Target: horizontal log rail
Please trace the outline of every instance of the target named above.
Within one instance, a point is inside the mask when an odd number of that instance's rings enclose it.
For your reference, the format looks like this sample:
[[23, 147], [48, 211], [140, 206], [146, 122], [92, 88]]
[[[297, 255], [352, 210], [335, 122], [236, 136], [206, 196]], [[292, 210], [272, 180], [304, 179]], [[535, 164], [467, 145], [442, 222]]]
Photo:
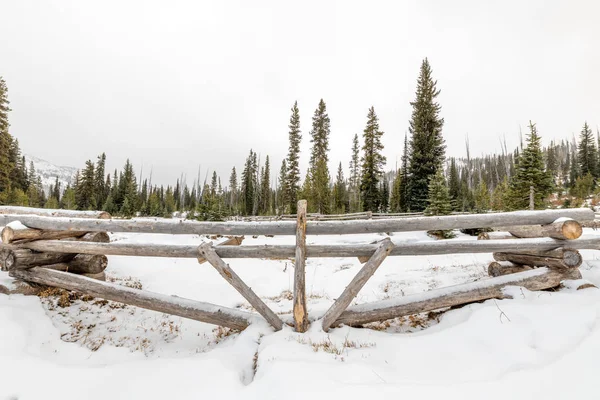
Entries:
[[[574, 249], [581, 249], [600, 250], [600, 240], [597, 236], [585, 235], [575, 241], [563, 241], [550, 238], [490, 240], [461, 240], [439, 241], [396, 242], [389, 256], [418, 255], [432, 255], [478, 253], [509, 252], [526, 252], [531, 249], [536, 249], [540, 251], [552, 250], [560, 247], [568, 247]], [[56, 240], [26, 242], [17, 246], [0, 244], [0, 247], [11, 249], [22, 248], [45, 252], [72, 253], [110, 255], [159, 257], [186, 258], [198, 258], [197, 245], [127, 243], [120, 242], [108, 243], [99, 243]], [[215, 246], [214, 251], [222, 258], [266, 258], [279, 259], [294, 258], [296, 246], [292, 245], [243, 245], [241, 246]], [[307, 258], [319, 258], [369, 257], [377, 250], [378, 244], [345, 244], [333, 245], [306, 245]]]
[[[434, 230], [490, 227], [514, 225], [523, 225], [550, 224], [560, 217], [569, 218], [578, 221], [589, 221], [594, 219], [594, 212], [590, 209], [575, 209], [528, 211], [520, 211], [501, 213], [440, 216], [348, 221], [309, 221], [306, 225], [306, 235], [330, 235]], [[70, 230], [91, 232], [95, 231], [176, 234], [273, 235], [296, 235], [296, 221], [281, 221], [249, 223], [245, 222], [204, 222], [177, 220], [139, 219], [126, 220], [108, 219], [94, 219], [47, 217], [32, 215], [0, 215], [0, 225], [5, 225], [11, 222], [18, 221], [30, 228], [49, 230]]]

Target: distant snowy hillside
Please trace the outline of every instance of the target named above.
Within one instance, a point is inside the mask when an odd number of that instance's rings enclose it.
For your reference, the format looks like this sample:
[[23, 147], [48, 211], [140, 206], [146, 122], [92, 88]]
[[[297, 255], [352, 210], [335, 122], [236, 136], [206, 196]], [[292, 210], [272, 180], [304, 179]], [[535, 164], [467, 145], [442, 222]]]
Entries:
[[54, 184], [57, 177], [61, 183], [61, 187], [64, 188], [68, 184], [73, 183], [73, 178], [78, 168], [63, 166], [58, 166], [47, 161], [30, 155], [24, 154], [28, 168], [31, 160], [34, 165], [37, 174], [41, 176], [44, 189], [47, 192], [50, 186]]

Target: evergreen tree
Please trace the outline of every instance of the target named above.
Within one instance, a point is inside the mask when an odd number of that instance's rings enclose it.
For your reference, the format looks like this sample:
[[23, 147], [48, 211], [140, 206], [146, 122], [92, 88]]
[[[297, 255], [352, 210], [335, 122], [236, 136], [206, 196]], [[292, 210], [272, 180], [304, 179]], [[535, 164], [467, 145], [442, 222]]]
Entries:
[[237, 204], [238, 192], [238, 186], [237, 173], [234, 165], [231, 172], [229, 182], [229, 209], [232, 214], [237, 214], [238, 210]]
[[271, 198], [270, 193], [270, 164], [268, 154], [265, 160], [265, 165], [262, 172], [261, 176], [260, 191], [260, 213], [264, 215], [270, 213], [271, 204], [270, 203]]
[[412, 211], [423, 211], [427, 206], [429, 179], [440, 169], [444, 160], [445, 146], [442, 131], [444, 120], [439, 115], [442, 107], [435, 101], [440, 92], [436, 87], [437, 82], [433, 80], [430, 65], [427, 58], [422, 62], [418, 80], [415, 100], [410, 104], [413, 108], [409, 129], [411, 136], [410, 146], [412, 151], [409, 166], [409, 185], [408, 208]]
[[448, 215], [452, 212], [450, 194], [441, 168], [437, 170], [435, 175], [430, 178], [430, 182], [428, 190], [428, 206], [425, 211], [425, 214], [430, 216], [441, 215]]
[[254, 180], [255, 172], [255, 165], [252, 160], [255, 159], [254, 154], [252, 150], [250, 150], [250, 154], [246, 161], [244, 169], [242, 173], [242, 194], [243, 210], [245, 215], [253, 215], [254, 206], [255, 179]]
[[461, 203], [460, 194], [460, 187], [461, 189], [459, 173], [456, 164], [455, 158], [451, 158], [451, 161], [449, 171], [449, 182], [448, 184], [449, 188], [449, 192], [453, 205], [453, 209], [458, 209]]
[[396, 213], [401, 212], [400, 196], [401, 182], [402, 178], [401, 171], [400, 169], [396, 171], [391, 190], [391, 194], [390, 207], [391, 212]]
[[10, 102], [8, 100], [8, 90], [4, 80], [0, 75], [0, 192], [10, 190], [10, 176], [14, 166], [10, 162], [10, 150], [13, 140], [9, 132], [9, 125], [8, 114], [11, 110], [9, 107]]
[[120, 213], [127, 217], [134, 216], [137, 211], [138, 207], [137, 183], [135, 174], [133, 168], [133, 167], [128, 158], [118, 183], [118, 198], [112, 199], [115, 201], [115, 205], [120, 211]]
[[292, 113], [289, 126], [289, 149], [286, 161], [287, 177], [283, 185], [284, 191], [285, 211], [295, 214], [297, 211], [297, 195], [300, 188], [300, 174], [299, 163], [300, 145], [302, 137], [301, 135], [299, 110], [297, 106], [297, 101], [292, 108]]
[[529, 209], [530, 186], [534, 186], [534, 198], [535, 208], [539, 209], [544, 207], [544, 199], [552, 192], [552, 179], [549, 173], [545, 169], [543, 155], [541, 151], [540, 144], [541, 139], [537, 132], [536, 126], [530, 122], [530, 132], [527, 137], [527, 146], [519, 157], [516, 174], [512, 177], [507, 195], [507, 202], [506, 206], [511, 209]]
[[[286, 210], [286, 206], [288, 203], [286, 199], [286, 188], [288, 177], [288, 173], [287, 168], [286, 159], [283, 159], [280, 169], [278, 180], [277, 206], [278, 210], [277, 209], [277, 214], [284, 214]], [[295, 192], [298, 193], [299, 189]]]
[[475, 212], [486, 212], [490, 210], [491, 206], [491, 197], [487, 186], [485, 181], [481, 181], [477, 187], [475, 194]]
[[595, 139], [591, 130], [586, 121], [580, 134], [580, 138], [578, 154], [579, 170], [580, 175], [584, 175], [589, 174], [593, 176], [598, 176], [597, 172], [597, 167], [598, 155], [595, 144]]
[[67, 185], [67, 186], [64, 193], [63, 194], [60, 204], [61, 204], [61, 208], [71, 210], [77, 209], [77, 205], [75, 191], [70, 185]]
[[103, 152], [98, 158], [96, 165], [95, 172], [95, 192], [94, 190], [95, 200], [96, 204], [99, 206], [103, 205], [106, 200], [107, 194], [105, 188], [106, 183], [105, 178], [105, 168], [106, 156]]
[[355, 134], [353, 139], [352, 148], [351, 158], [350, 163], [350, 180], [349, 184], [351, 202], [350, 207], [350, 212], [357, 212], [361, 209], [360, 200], [360, 192], [359, 188], [360, 182], [360, 168], [359, 149], [360, 151], [359, 143], [358, 134]]
[[312, 129], [310, 133], [312, 146], [310, 161], [310, 196], [308, 200], [309, 209], [325, 214], [329, 212], [329, 201], [330, 191], [329, 187], [330, 177], [328, 167], [329, 135], [330, 133], [330, 120], [326, 110], [325, 102], [321, 99], [313, 117]]
[[[85, 210], [96, 209], [95, 186], [95, 168], [91, 160], [88, 160], [83, 171], [80, 176], [76, 186], [75, 187], [75, 193], [77, 206], [79, 210]], [[30, 170], [33, 169], [31, 165]]]
[[399, 192], [398, 212], [409, 212], [410, 210], [408, 198], [409, 198], [409, 156], [408, 139], [405, 134], [403, 153], [401, 160], [401, 168], [398, 192]]
[[363, 135], [364, 142], [363, 146], [362, 167], [362, 172], [360, 185], [362, 202], [364, 211], [375, 211], [379, 209], [381, 198], [379, 191], [379, 183], [383, 174], [383, 169], [386, 159], [381, 153], [383, 147], [381, 140], [383, 133], [379, 128], [378, 119], [373, 106], [371, 107], [367, 115], [368, 120]]
[[381, 195], [379, 211], [386, 213], [389, 211], [390, 203], [390, 189], [388, 180], [384, 177], [383, 182], [382, 180], [380, 191]]
[[343, 213], [347, 212], [347, 195], [346, 184], [343, 173], [342, 163], [340, 161], [337, 172], [336, 181], [334, 185], [333, 193], [334, 203], [334, 208], [336, 213]]

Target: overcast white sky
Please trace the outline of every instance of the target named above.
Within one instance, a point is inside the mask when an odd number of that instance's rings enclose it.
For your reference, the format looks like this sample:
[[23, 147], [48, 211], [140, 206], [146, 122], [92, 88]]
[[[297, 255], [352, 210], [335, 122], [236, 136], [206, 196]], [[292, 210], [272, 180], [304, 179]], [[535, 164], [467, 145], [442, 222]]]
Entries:
[[12, 130], [25, 152], [57, 164], [80, 167], [101, 152], [107, 152], [109, 168], [121, 167], [128, 156], [138, 171], [143, 163], [145, 176], [152, 166], [156, 183], [172, 183], [183, 171], [191, 184], [201, 163], [203, 173], [213, 168], [227, 181], [232, 164], [240, 169], [250, 148], [271, 157], [275, 176], [287, 149], [287, 127], [293, 102], [298, 100], [303, 134], [302, 171], [307, 166], [311, 117], [320, 98], [325, 99], [331, 120], [331, 174], [341, 160], [347, 170], [352, 136], [363, 131], [369, 106], [374, 105], [380, 121], [389, 169], [393, 168], [402, 151], [403, 137], [407, 129], [420, 61], [428, 56], [438, 83], [448, 156], [464, 156], [467, 133], [473, 155], [499, 150], [503, 135], [511, 148], [517, 145], [519, 126], [524, 130], [530, 118], [537, 123], [544, 142], [578, 133], [586, 119], [595, 130], [600, 123], [600, 3], [596, 1], [392, 1], [386, 2], [312, 1], [62, 1], [0, 0], [0, 74], [8, 82]]

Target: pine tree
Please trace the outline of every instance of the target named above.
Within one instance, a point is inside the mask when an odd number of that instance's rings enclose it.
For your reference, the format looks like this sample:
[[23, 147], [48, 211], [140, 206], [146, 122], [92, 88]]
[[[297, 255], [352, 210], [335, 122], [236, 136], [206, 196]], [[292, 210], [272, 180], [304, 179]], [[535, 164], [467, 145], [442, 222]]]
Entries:
[[475, 194], [475, 212], [488, 212], [491, 207], [491, 199], [489, 191], [485, 181], [481, 181], [477, 187]]
[[444, 120], [439, 115], [442, 107], [435, 101], [440, 92], [436, 87], [437, 82], [433, 80], [430, 65], [427, 58], [421, 63], [420, 74], [418, 79], [415, 100], [410, 104], [413, 108], [412, 115], [409, 125], [409, 129], [411, 136], [410, 146], [412, 151], [409, 166], [409, 185], [408, 208], [412, 211], [423, 211], [427, 206], [429, 179], [440, 169], [444, 160], [445, 146], [442, 131]]
[[270, 203], [271, 198], [270, 193], [270, 164], [268, 154], [265, 160], [265, 165], [262, 172], [261, 176], [260, 191], [261, 192], [260, 197], [260, 213], [264, 215], [270, 213], [271, 204]]
[[410, 212], [409, 200], [409, 161], [409, 148], [408, 139], [405, 134], [403, 153], [401, 160], [402, 165], [401, 166], [400, 178], [398, 191], [399, 193], [398, 212]]
[[[88, 160], [83, 170], [75, 187], [75, 193], [77, 206], [79, 210], [88, 210], [96, 208], [95, 187], [95, 168], [91, 160]], [[30, 165], [30, 170], [33, 168]]]
[[386, 159], [381, 153], [383, 147], [381, 140], [383, 133], [379, 128], [378, 118], [373, 107], [370, 107], [367, 118], [368, 120], [363, 135], [364, 142], [363, 146], [362, 167], [362, 172], [360, 185], [362, 202], [364, 211], [375, 211], [379, 209], [381, 198], [379, 191], [379, 183], [382, 178], [383, 173], [383, 169]]
[[381, 193], [380, 206], [379, 208], [380, 212], [386, 213], [389, 211], [390, 203], [390, 189], [388, 180], [384, 177], [383, 181], [381, 182], [380, 195]]
[[349, 185], [351, 201], [350, 208], [350, 212], [357, 212], [361, 209], [360, 200], [360, 192], [359, 188], [360, 180], [360, 168], [359, 149], [360, 151], [359, 143], [358, 134], [355, 134], [353, 139], [352, 148], [351, 158], [349, 168], [350, 166], [350, 180]]
[[229, 180], [229, 209], [232, 214], [237, 214], [238, 210], [237, 204], [238, 192], [238, 185], [237, 174], [235, 166], [232, 169]]
[[[286, 197], [286, 188], [288, 177], [288, 173], [287, 168], [286, 159], [283, 159], [280, 169], [278, 180], [277, 206], [278, 210], [277, 209], [277, 214], [285, 214], [287, 202]], [[299, 188], [296, 193], [299, 193]]]
[[598, 155], [593, 134], [586, 121], [580, 134], [580, 138], [578, 154], [579, 170], [580, 176], [583, 176], [587, 174], [597, 177], [598, 175], [597, 167]]
[[329, 135], [330, 133], [330, 120], [326, 110], [325, 102], [321, 99], [313, 117], [312, 129], [310, 133], [312, 146], [310, 161], [310, 185], [309, 209], [325, 214], [329, 212], [329, 201], [330, 191], [329, 187], [330, 177], [328, 167]]
[[253, 159], [255, 159], [254, 154], [252, 150], [250, 150], [250, 154], [247, 159], [245, 165], [244, 169], [242, 173], [242, 196], [243, 210], [245, 215], [253, 215], [254, 205], [254, 201], [255, 197], [254, 194], [256, 186], [254, 177], [255, 173]]
[[8, 90], [4, 80], [0, 75], [0, 192], [10, 190], [10, 178], [11, 172], [14, 166], [10, 164], [10, 150], [13, 140], [9, 132], [9, 125], [8, 114], [11, 110], [9, 107], [10, 102], [8, 100]]
[[299, 163], [300, 145], [302, 137], [301, 135], [299, 110], [296, 101], [291, 109], [292, 113], [290, 118], [289, 131], [289, 149], [286, 161], [287, 176], [286, 180], [282, 188], [284, 188], [284, 194], [283, 198], [285, 202], [285, 209], [283, 213], [289, 212], [295, 214], [297, 211], [297, 195], [300, 188], [300, 174]]
[[67, 185], [67, 186], [61, 200], [60, 205], [61, 208], [66, 209], [73, 210], [77, 208], [77, 204], [76, 200], [75, 191], [70, 185]]
[[530, 186], [534, 186], [534, 198], [535, 208], [539, 209], [544, 207], [544, 199], [552, 192], [552, 179], [549, 173], [545, 169], [543, 155], [541, 151], [540, 143], [541, 139], [537, 132], [536, 125], [530, 122], [530, 131], [527, 137], [527, 146], [519, 157], [516, 174], [512, 177], [507, 195], [507, 202], [506, 206], [511, 209], [529, 209]]
[[336, 213], [345, 213], [347, 210], [347, 195], [346, 184], [343, 173], [342, 163], [340, 161], [337, 172], [336, 180], [333, 191], [334, 207]]
[[452, 212], [450, 194], [441, 168], [437, 170], [435, 175], [431, 177], [428, 189], [428, 205], [424, 213], [431, 216], [440, 215], [448, 215]]
[[454, 156], [451, 160], [449, 171], [449, 180], [448, 184], [449, 188], [449, 192], [453, 205], [453, 209], [458, 210], [459, 206], [462, 202], [460, 196], [461, 198], [460, 187], [461, 189], [459, 173]]
[[118, 183], [118, 198], [114, 199], [115, 205], [120, 211], [120, 213], [127, 217], [134, 216], [138, 209], [138, 204], [137, 183], [135, 174], [133, 168], [133, 167], [128, 158]]
[[398, 169], [395, 175], [392, 186], [391, 191], [390, 210], [394, 213], [401, 212], [400, 195], [402, 177], [400, 168]]
[[98, 158], [96, 165], [95, 172], [95, 194], [96, 204], [99, 206], [103, 205], [106, 200], [107, 194], [105, 188], [106, 183], [105, 180], [105, 168], [106, 156], [103, 152]]

